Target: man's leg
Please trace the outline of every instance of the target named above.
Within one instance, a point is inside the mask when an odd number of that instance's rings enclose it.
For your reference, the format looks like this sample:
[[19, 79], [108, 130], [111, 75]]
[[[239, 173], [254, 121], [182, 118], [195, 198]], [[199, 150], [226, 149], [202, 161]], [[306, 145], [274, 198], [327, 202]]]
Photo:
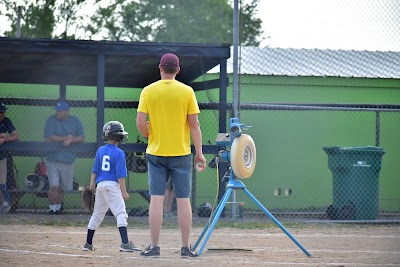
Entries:
[[0, 205], [4, 203], [5, 201], [5, 200], [2, 193], [1, 192], [0, 190]]
[[60, 195], [61, 191], [59, 185], [60, 187], [60, 176], [58, 168], [56, 162], [51, 162], [49, 161], [46, 163], [47, 167], [47, 171], [49, 182], [48, 199], [50, 212], [58, 210], [57, 209], [55, 205], [62, 202], [60, 202]]
[[73, 190], [74, 165], [75, 164], [70, 164], [58, 162], [57, 164], [59, 172], [59, 189], [57, 198], [55, 199], [56, 203], [56, 208], [60, 213], [61, 211], [61, 207], [63, 203], [64, 197], [64, 192], [70, 191]]
[[60, 204], [62, 201], [64, 194], [64, 192], [58, 187], [50, 187], [48, 193], [48, 195], [49, 205]]
[[190, 200], [189, 198], [176, 198], [177, 200], [178, 216], [178, 222], [180, 226], [181, 232], [182, 243], [182, 247], [188, 247], [190, 246], [189, 239], [191, 230], [192, 222], [192, 211], [191, 207]]
[[0, 204], [2, 204], [7, 201], [7, 197], [5, 193], [6, 188], [7, 172], [7, 159], [5, 158], [1, 160], [0, 161], [0, 202], [1, 200]]
[[151, 198], [149, 209], [149, 222], [151, 238], [151, 246], [158, 246], [159, 241], [160, 237], [161, 226], [163, 221], [163, 206], [164, 196], [162, 195], [152, 195]]

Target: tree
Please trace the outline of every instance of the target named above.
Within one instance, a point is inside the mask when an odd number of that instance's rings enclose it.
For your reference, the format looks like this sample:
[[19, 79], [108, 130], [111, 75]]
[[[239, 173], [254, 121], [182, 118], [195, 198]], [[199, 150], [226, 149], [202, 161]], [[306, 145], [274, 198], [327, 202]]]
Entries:
[[[157, 19], [154, 19], [152, 15], [151, 5], [149, 5], [148, 1], [142, 1], [139, 3], [122, 0], [115, 0], [111, 5], [104, 7], [100, 7], [95, 15], [91, 19], [91, 23], [84, 28], [88, 31], [89, 39], [97, 35], [97, 39], [121, 41], [123, 40], [128, 41], [153, 41], [152, 35], [154, 27], [157, 27]], [[98, 0], [95, 2], [99, 2], [102, 0]]]
[[240, 24], [239, 31], [239, 40], [242, 46], [259, 46], [260, 42], [260, 37], [263, 32], [261, 29], [261, 25], [262, 21], [260, 18], [256, 18], [255, 15], [257, 12], [257, 6], [260, 0], [253, 0], [251, 3], [242, 7], [239, 20]]
[[[5, 16], [7, 16], [12, 23], [11, 26], [11, 30], [4, 33], [4, 36], [11, 37], [15, 37], [17, 32], [18, 19], [20, 19], [20, 37], [27, 38], [51, 38], [55, 22], [53, 12], [55, 0], [49, 0], [26, 1], [22, 1], [22, 4], [18, 3], [14, 0], [4, 0], [4, 4], [6, 9]], [[20, 18], [18, 18], [19, 14], [20, 11]]]
[[[111, 40], [169, 42], [196, 43], [233, 43], [233, 8], [228, 0], [152, 0], [130, 1], [117, 0], [109, 6], [99, 8], [97, 13], [91, 19], [91, 23], [85, 28], [88, 30], [90, 38], [106, 39]], [[242, 5], [240, 9], [240, 26], [239, 31], [241, 44], [257, 46], [260, 44], [261, 26], [261, 19], [254, 17], [259, 0], [252, 0], [250, 4]]]
[[77, 15], [78, 11], [86, 4], [86, 0], [64, 0], [57, 3], [57, 7], [56, 9], [58, 13], [57, 20], [58, 25], [62, 25], [62, 32], [59, 36], [55, 36], [56, 38], [69, 39], [76, 39], [76, 35], [74, 31], [72, 34], [67, 34], [72, 30], [76, 30], [76, 28], [79, 28], [80, 23], [84, 17]]
[[[11, 30], [4, 32], [4, 36], [11, 37], [16, 37], [18, 19], [20, 23], [20, 37], [25, 38], [52, 38], [75, 39], [75, 31], [79, 26], [83, 20], [82, 16], [77, 15], [78, 12], [86, 2], [86, 0], [32, 0], [28, 1], [4, 0], [3, 6], [6, 11], [4, 14], [11, 22]], [[56, 29], [62, 29], [61, 34], [55, 34]]]
[[[100, 39], [104, 40], [158, 42], [207, 43], [233, 43], [233, 13], [232, 0], [112, 0], [108, 1], [98, 0], [23, 0], [19, 1], [13, 0], [2, 0], [6, 10], [5, 14], [12, 23], [11, 30], [4, 33], [5, 36], [12, 37], [16, 36], [18, 21], [21, 22], [20, 37], [27, 38]], [[247, 0], [248, 4], [240, 5], [240, 17], [239, 40], [242, 45], [248, 45], [259, 46], [261, 33], [261, 19], [255, 17], [259, 0]], [[96, 13], [90, 18], [90, 22], [85, 24], [83, 9], [88, 2], [94, 3], [93, 8], [98, 7]], [[84, 33], [77, 33], [80, 29]], [[18, 18], [19, 13], [23, 15]], [[109, 3], [105, 7], [104, 3]]]

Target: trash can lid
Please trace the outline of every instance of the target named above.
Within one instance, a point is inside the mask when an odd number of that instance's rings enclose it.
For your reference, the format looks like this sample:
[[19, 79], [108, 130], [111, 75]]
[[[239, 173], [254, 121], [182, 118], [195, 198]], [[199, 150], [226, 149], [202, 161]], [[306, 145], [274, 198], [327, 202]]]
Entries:
[[323, 147], [323, 149], [326, 153], [331, 154], [339, 153], [356, 152], [372, 152], [382, 154], [383, 154], [386, 152], [382, 149], [384, 148], [373, 146], [365, 146], [345, 147], [340, 147], [334, 146], [332, 147]]

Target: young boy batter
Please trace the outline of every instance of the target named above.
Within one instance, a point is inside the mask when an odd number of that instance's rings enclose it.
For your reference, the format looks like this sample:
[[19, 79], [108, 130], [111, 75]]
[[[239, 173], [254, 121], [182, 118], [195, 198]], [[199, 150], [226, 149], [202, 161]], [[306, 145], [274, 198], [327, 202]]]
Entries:
[[128, 240], [127, 227], [127, 222], [128, 214], [127, 214], [124, 200], [128, 200], [129, 196], [126, 190], [124, 177], [127, 177], [127, 172], [125, 154], [118, 146], [119, 142], [124, 142], [128, 133], [124, 131], [124, 127], [119, 121], [110, 121], [103, 126], [103, 140], [108, 142], [97, 150], [90, 183], [90, 189], [94, 190], [96, 185], [96, 190], [94, 210], [88, 225], [87, 240], [83, 248], [84, 251], [95, 250], [93, 246], [93, 238], [96, 227], [99, 227], [105, 216], [109, 208], [116, 218], [122, 242], [119, 248], [120, 252], [125, 252], [142, 251]]

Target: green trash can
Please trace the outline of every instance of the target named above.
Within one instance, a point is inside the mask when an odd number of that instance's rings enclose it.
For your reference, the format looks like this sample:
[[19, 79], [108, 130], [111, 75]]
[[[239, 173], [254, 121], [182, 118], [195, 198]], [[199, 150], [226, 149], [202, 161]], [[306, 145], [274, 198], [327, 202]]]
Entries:
[[378, 215], [379, 197], [379, 174], [381, 167], [382, 157], [385, 152], [381, 147], [365, 146], [367, 147], [323, 147], [323, 149], [328, 155], [328, 166], [333, 175], [333, 204], [327, 208], [327, 214], [330, 219], [343, 220], [376, 220]]

